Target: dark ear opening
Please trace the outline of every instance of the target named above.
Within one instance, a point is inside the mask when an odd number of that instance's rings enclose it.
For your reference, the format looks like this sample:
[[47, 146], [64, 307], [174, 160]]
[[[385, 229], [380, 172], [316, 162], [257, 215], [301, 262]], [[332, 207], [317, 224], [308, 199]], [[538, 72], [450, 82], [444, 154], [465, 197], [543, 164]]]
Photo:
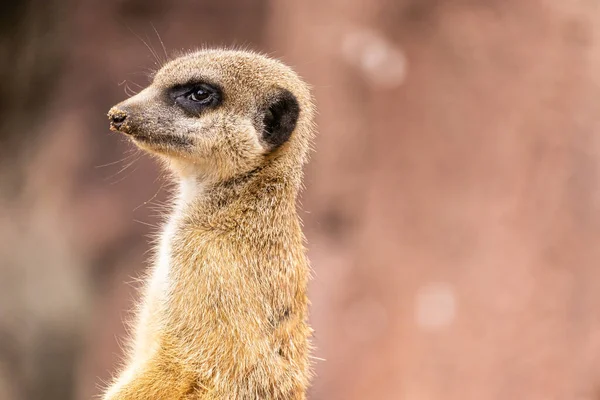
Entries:
[[282, 89], [268, 107], [264, 114], [263, 123], [263, 139], [273, 150], [288, 141], [292, 133], [295, 129], [300, 110], [298, 102], [295, 96], [287, 90]]

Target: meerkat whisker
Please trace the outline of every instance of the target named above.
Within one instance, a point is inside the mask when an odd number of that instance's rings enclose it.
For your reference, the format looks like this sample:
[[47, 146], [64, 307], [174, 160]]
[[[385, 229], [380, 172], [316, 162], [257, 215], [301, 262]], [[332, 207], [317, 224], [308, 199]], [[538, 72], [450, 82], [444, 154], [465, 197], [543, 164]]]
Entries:
[[103, 168], [121, 163], [129, 160], [137, 155], [137, 153], [132, 153], [120, 159], [115, 161], [104, 164], [98, 165], [93, 168]]
[[168, 61], [169, 57], [164, 43], [154, 24], [150, 23], [162, 47], [165, 58], [165, 62]]
[[[125, 175], [114, 181], [111, 181], [110, 183], [111, 185], [115, 185], [123, 181], [128, 178], [131, 174], [135, 173], [138, 169], [138, 166], [135, 166], [133, 169], [128, 172], [129, 173]], [[135, 161], [137, 161], [137, 158], [136, 160], [125, 167], [125, 168], [120, 171], [123, 171], [129, 167], [129, 166], [133, 165]], [[113, 178], [119, 174], [119, 171], [118, 173], [113, 175], [111, 178]]]
[[141, 41], [150, 52], [153, 57], [154, 57], [155, 61], [155, 65], [159, 68], [161, 67], [163, 63], [160, 59], [160, 58], [153, 48], [141, 37], [137, 34], [128, 26], [127, 27], [127, 28], [135, 37]]

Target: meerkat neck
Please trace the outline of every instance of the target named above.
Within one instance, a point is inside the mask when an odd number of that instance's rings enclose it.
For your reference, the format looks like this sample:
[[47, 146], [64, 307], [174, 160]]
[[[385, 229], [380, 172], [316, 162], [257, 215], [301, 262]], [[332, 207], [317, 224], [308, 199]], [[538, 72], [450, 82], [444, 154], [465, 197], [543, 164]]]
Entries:
[[197, 224], [211, 226], [223, 226], [229, 223], [239, 223], [240, 218], [246, 221], [252, 220], [252, 224], [269, 223], [269, 216], [274, 213], [292, 216], [296, 214], [296, 199], [299, 188], [299, 181], [298, 174], [281, 173], [281, 169], [265, 166], [222, 182], [212, 183], [197, 175], [191, 175], [179, 178], [179, 191], [175, 204], [175, 214], [179, 216], [185, 215], [192, 218]]
[[178, 202], [180, 207], [184, 206], [188, 206], [196, 200], [202, 197], [205, 191], [206, 184], [201, 181], [201, 180], [194, 176], [187, 176], [179, 179], [179, 187]]

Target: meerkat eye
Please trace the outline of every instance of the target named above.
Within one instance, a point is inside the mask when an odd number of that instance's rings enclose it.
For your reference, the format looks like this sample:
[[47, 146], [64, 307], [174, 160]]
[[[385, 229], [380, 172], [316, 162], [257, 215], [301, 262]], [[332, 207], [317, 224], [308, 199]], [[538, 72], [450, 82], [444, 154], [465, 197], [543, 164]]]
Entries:
[[178, 85], [171, 88], [168, 93], [174, 103], [192, 116], [199, 116], [205, 109], [218, 106], [222, 101], [222, 92], [219, 87], [206, 83], [189, 83], [191, 84]]
[[205, 102], [211, 98], [212, 94], [212, 93], [208, 91], [203, 88], [198, 88], [190, 94], [188, 95], [188, 99], [195, 102]]

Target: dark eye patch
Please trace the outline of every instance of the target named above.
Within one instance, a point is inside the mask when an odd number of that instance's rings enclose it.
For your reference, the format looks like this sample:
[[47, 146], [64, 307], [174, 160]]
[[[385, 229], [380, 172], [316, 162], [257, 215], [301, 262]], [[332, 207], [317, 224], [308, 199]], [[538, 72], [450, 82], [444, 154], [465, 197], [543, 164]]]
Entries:
[[169, 98], [177, 105], [192, 116], [198, 116], [206, 109], [216, 107], [222, 103], [222, 89], [217, 85], [204, 82], [191, 82], [186, 84], [174, 86], [168, 90]]

